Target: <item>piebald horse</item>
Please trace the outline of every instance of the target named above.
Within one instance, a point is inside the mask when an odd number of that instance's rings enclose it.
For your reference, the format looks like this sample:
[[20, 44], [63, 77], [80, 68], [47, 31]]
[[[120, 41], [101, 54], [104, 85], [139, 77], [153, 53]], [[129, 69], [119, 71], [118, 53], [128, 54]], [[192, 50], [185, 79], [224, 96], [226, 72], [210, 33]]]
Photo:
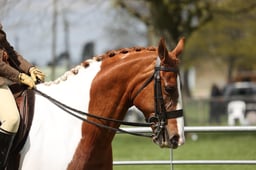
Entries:
[[[50, 96], [60, 102], [77, 109], [97, 116], [119, 120], [123, 119], [128, 109], [133, 105], [142, 111], [147, 121], [149, 119], [153, 132], [153, 141], [162, 147], [176, 148], [184, 143], [183, 116], [178, 112], [182, 109], [181, 102], [181, 98], [179, 74], [179, 61], [178, 57], [181, 53], [184, 47], [184, 40], [183, 37], [172, 51], [168, 51], [165, 43], [163, 39], [160, 40], [158, 48], [150, 47], [146, 48], [138, 47], [110, 51], [103, 55], [94, 57], [92, 60], [87, 60], [64, 74], [55, 81], [37, 85], [36, 89]], [[35, 112], [32, 124], [28, 138], [21, 152], [20, 169], [27, 170], [62, 170], [66, 169], [73, 170], [112, 170], [112, 152], [111, 143], [114, 137], [115, 133], [112, 129], [104, 128], [86, 122], [74, 117], [58, 107], [49, 100], [36, 92], [35, 101]], [[118, 128], [120, 123], [92, 117], [84, 116], [84, 118], [97, 124], [113, 128]]]

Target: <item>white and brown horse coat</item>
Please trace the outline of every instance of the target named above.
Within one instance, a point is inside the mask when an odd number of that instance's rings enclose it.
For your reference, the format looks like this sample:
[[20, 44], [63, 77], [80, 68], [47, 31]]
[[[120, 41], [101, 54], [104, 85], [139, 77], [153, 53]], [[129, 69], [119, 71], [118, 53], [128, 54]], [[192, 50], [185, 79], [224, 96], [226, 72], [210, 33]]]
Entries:
[[[54, 82], [37, 85], [37, 89], [67, 105], [82, 111], [114, 119], [123, 119], [128, 109], [133, 105], [139, 108], [147, 118], [154, 113], [154, 90], [152, 82], [137, 95], [135, 95], [144, 82], [153, 74], [157, 57], [161, 58], [161, 65], [167, 67], [178, 67], [178, 57], [183, 49], [184, 40], [182, 38], [175, 49], [169, 52], [167, 50], [163, 39], [160, 43], [158, 48], [131, 48], [118, 50], [109, 52], [92, 60], [85, 62], [73, 69], [67, 72], [61, 77]], [[65, 169], [76, 170], [112, 170], [112, 153], [111, 142], [116, 132], [97, 127], [84, 122], [64, 112], [45, 98], [36, 93], [34, 119], [29, 136], [21, 153], [20, 169], [27, 170], [61, 170]], [[162, 86], [174, 89], [173, 94], [167, 91], [163, 91], [167, 111], [175, 110], [178, 106], [178, 99], [180, 94], [178, 91], [179, 81], [176, 73], [167, 73], [161, 72]], [[177, 143], [181, 144], [184, 143], [183, 118], [168, 120], [166, 127], [167, 132], [165, 138], [166, 142], [161, 144], [171, 148], [171, 146], [168, 140], [173, 136], [177, 136]], [[109, 126], [114, 127], [119, 127], [118, 123], [112, 123], [92, 118], [87, 118], [89, 120]]]

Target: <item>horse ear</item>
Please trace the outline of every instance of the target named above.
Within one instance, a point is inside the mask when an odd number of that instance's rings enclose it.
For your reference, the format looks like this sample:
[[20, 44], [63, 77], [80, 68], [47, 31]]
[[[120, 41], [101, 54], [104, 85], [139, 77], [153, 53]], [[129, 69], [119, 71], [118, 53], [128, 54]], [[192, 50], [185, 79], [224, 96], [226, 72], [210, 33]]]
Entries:
[[166, 47], [165, 40], [162, 38], [161, 38], [159, 43], [158, 50], [158, 54], [161, 60], [166, 59], [164, 58], [168, 57], [169, 53], [168, 55], [168, 51]]
[[184, 48], [185, 39], [183, 36], [179, 41], [177, 45], [173, 51], [172, 51], [175, 56], [178, 57], [182, 52]]
[[[162, 38], [161, 38], [159, 43], [158, 50], [158, 54], [162, 62], [162, 63], [169, 64], [169, 65], [176, 64], [177, 60], [173, 58], [170, 57], [169, 54], [168, 50], [166, 46], [165, 40]], [[182, 52], [184, 48], [185, 39], [184, 37], [180, 39], [177, 45], [174, 50], [173, 49], [171, 53], [177, 58]]]

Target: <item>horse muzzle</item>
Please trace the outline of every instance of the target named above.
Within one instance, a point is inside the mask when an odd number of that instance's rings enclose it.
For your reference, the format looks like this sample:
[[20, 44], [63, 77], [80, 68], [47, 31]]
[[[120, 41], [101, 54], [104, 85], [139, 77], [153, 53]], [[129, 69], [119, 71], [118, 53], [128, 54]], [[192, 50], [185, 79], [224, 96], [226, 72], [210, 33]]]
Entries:
[[163, 129], [153, 134], [156, 134], [153, 137], [153, 142], [158, 145], [162, 148], [170, 148], [175, 149], [184, 144], [184, 139], [182, 139], [182, 137], [177, 133], [178, 134], [169, 135], [167, 130], [164, 127]]

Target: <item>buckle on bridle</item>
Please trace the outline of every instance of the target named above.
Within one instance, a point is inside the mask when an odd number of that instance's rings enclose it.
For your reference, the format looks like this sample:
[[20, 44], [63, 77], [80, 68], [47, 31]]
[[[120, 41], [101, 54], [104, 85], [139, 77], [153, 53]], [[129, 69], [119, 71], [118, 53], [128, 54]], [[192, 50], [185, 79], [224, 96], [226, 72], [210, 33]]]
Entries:
[[158, 139], [160, 135], [163, 131], [165, 128], [166, 123], [167, 125], [166, 121], [158, 119], [160, 118], [155, 116], [154, 116], [150, 116], [152, 117], [149, 117], [148, 121], [151, 125], [153, 132], [153, 140], [157, 140]]
[[169, 119], [173, 119], [178, 118], [183, 116], [183, 110], [182, 109], [178, 110], [174, 110], [169, 112], [164, 112], [163, 116], [165, 117], [161, 117], [159, 114], [155, 114], [155, 115], [148, 118], [148, 121], [151, 125], [153, 130], [153, 139], [156, 140], [157, 140], [162, 132], [163, 134], [165, 130], [165, 126], [167, 125], [167, 120]]
[[148, 122], [153, 124], [157, 124], [155, 123], [159, 122], [159, 120], [156, 116], [152, 116], [148, 118]]

